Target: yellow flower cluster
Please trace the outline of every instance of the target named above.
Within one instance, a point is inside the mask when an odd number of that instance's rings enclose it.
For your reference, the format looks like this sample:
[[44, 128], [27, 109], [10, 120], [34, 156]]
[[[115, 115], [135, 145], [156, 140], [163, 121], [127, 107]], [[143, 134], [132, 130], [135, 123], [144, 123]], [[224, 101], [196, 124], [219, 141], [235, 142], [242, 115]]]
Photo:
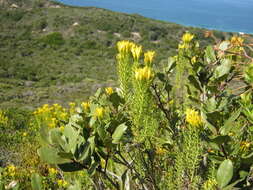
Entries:
[[190, 124], [192, 126], [197, 127], [202, 125], [203, 124], [201, 116], [200, 117], [199, 112], [192, 109], [189, 109], [189, 107], [186, 111], [186, 122]]
[[109, 95], [113, 94], [113, 88], [112, 87], [109, 87], [105, 88], [106, 95], [107, 94]]
[[[50, 106], [47, 104], [44, 105], [36, 110], [34, 113], [37, 119], [38, 119], [43, 123], [47, 125], [47, 126], [51, 128], [55, 128], [55, 127], [59, 126], [60, 121], [66, 121], [68, 118], [69, 114], [66, 110], [66, 109], [61, 106], [57, 104], [52, 104], [54, 105]], [[72, 109], [74, 109], [73, 106]]]
[[178, 45], [178, 49], [186, 49], [190, 47], [189, 43], [193, 40], [194, 36], [194, 35], [187, 32], [188, 33], [185, 33], [182, 37], [182, 39], [183, 43], [181, 43]]
[[64, 188], [68, 186], [68, 182], [64, 180], [60, 179], [56, 181], [58, 182], [57, 183], [59, 187], [63, 187]]
[[13, 177], [16, 175], [17, 169], [14, 165], [11, 165], [7, 166], [6, 170], [7, 168], [7, 175]]
[[148, 65], [152, 63], [155, 55], [155, 52], [153, 51], [146, 51], [148, 52], [144, 53], [144, 63]]
[[99, 107], [95, 109], [94, 117], [95, 115], [95, 117], [100, 119], [103, 118], [103, 117], [105, 113], [105, 109], [101, 107]]
[[49, 171], [49, 175], [56, 175], [58, 173], [56, 169], [54, 168], [49, 168], [48, 171]]
[[194, 35], [187, 32], [183, 35], [182, 40], [184, 43], [188, 43], [191, 42], [194, 37]]
[[165, 154], [166, 153], [166, 149], [160, 147], [156, 149], [156, 154], [161, 155]]
[[5, 115], [4, 111], [0, 110], [0, 124], [5, 125], [7, 125], [8, 121], [8, 117], [6, 116]]
[[141, 55], [142, 51], [142, 46], [137, 46], [139, 45], [134, 44], [131, 49], [132, 55], [135, 61], [138, 61]]
[[240, 144], [240, 146], [241, 150], [246, 151], [250, 148], [251, 143], [246, 141], [242, 141]]
[[84, 111], [88, 111], [90, 107], [90, 102], [82, 102], [81, 105], [84, 110]]
[[143, 67], [145, 68], [140, 68], [136, 69], [135, 74], [135, 79], [137, 80], [141, 80], [139, 81], [144, 80], [149, 80], [153, 78], [154, 77], [154, 73], [153, 73], [151, 68], [147, 66]]
[[232, 45], [237, 46], [242, 46], [243, 45], [244, 39], [240, 37], [236, 36], [233, 36], [230, 41]]
[[134, 45], [134, 43], [126, 40], [122, 40], [124, 41], [119, 41], [117, 44], [117, 48], [119, 53], [121, 54], [125, 54], [129, 53]]
[[120, 40], [117, 44], [117, 48], [119, 53], [117, 56], [117, 59], [120, 60], [126, 55], [130, 53], [131, 53], [134, 59], [134, 61], [138, 61], [141, 55], [142, 51], [142, 46], [139, 46], [132, 42], [125, 40], [121, 41]]

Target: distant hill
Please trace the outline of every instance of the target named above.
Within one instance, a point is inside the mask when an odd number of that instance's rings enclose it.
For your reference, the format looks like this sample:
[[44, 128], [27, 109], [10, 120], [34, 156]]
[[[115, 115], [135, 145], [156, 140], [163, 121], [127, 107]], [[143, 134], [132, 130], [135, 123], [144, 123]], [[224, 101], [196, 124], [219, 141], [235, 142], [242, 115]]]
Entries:
[[[171, 23], [164, 22], [146, 18], [139, 15], [132, 15], [114, 12], [103, 9], [91, 7], [72, 7], [44, 0], [37, 1], [35, 0], [0, 0], [0, 103], [0, 107], [22, 107], [31, 108], [36, 107], [44, 103], [64, 103], [74, 100], [84, 100], [99, 87], [116, 85], [115, 59], [116, 51], [115, 45], [117, 41], [125, 39], [131, 40], [143, 45], [146, 50], [151, 49], [157, 51], [157, 64], [162, 65], [167, 63], [167, 58], [175, 52], [179, 41], [182, 35], [186, 30], [196, 34], [201, 43], [207, 43], [211, 41], [203, 38], [204, 29], [186, 27]], [[218, 38], [228, 38], [232, 34], [223, 32], [213, 31]]]

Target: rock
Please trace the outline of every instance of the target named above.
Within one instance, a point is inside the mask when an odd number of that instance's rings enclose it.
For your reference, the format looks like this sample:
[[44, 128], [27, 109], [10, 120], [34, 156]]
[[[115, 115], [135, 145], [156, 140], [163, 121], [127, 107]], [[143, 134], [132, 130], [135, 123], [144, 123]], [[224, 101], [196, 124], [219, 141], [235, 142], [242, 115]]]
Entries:
[[80, 23], [76, 22], [72, 25], [75, 26], [79, 26], [79, 24]]
[[13, 3], [10, 7], [11, 8], [19, 8], [19, 6]]

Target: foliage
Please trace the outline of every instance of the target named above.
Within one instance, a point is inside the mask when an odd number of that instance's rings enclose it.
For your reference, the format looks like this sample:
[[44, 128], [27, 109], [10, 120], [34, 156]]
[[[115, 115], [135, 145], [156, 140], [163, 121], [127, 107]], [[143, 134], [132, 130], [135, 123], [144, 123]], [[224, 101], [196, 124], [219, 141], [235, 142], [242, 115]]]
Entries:
[[[251, 146], [252, 132], [250, 128], [252, 124], [252, 92], [250, 67], [252, 63], [245, 65], [248, 61], [252, 61], [246, 50], [247, 44], [244, 44], [242, 39], [237, 36], [239, 43], [235, 43], [235, 36], [229, 41], [218, 42], [213, 46], [201, 47], [192, 34], [185, 33], [178, 47], [178, 54], [169, 59], [168, 65], [161, 73], [154, 68], [154, 51], [143, 52], [142, 47], [128, 41], [118, 42], [117, 68], [120, 88], [115, 90], [110, 87], [98, 90], [88, 101], [80, 104], [71, 103], [68, 112], [58, 105], [45, 105], [35, 112], [40, 130], [41, 148], [38, 149], [38, 154], [44, 162], [54, 165], [66, 174], [79, 171], [87, 171], [86, 177], [90, 178], [96, 189], [102, 188], [115, 189], [215, 189], [252, 188], [251, 176], [252, 160]], [[66, 183], [59, 181], [60, 185], [70, 189], [75, 185], [79, 190], [83, 187], [70, 180]], [[240, 80], [241, 88], [235, 90], [234, 84], [236, 80]], [[61, 118], [63, 109], [66, 117]], [[176, 93], [179, 87], [180, 95]]]

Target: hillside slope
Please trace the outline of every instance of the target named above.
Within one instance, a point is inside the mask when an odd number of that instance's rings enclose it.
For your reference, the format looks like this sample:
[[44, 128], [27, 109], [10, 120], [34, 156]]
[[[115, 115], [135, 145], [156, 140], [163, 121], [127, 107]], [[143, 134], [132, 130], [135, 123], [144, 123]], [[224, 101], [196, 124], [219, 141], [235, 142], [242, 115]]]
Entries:
[[[186, 30], [196, 34], [200, 39], [201, 43], [205, 43], [209, 42], [203, 36], [204, 30], [195, 28], [185, 27], [175, 24], [145, 18], [141, 16], [118, 13], [102, 9], [87, 7], [82, 8], [65, 6], [60, 4], [47, 1], [15, 0], [10, 0], [0, 6], [0, 107], [21, 107], [32, 108], [40, 105], [44, 103], [65, 103], [72, 100], [84, 100], [89, 95], [95, 91], [98, 87], [116, 85], [114, 81], [117, 77], [115, 71], [115, 45], [117, 41], [124, 39], [135, 41], [142, 45], [147, 49], [152, 49], [158, 51], [156, 60], [160, 65], [166, 64], [168, 56], [173, 54], [176, 50], [178, 41], [182, 35]], [[220, 38], [226, 38], [232, 34], [215, 31], [216, 36]]]

